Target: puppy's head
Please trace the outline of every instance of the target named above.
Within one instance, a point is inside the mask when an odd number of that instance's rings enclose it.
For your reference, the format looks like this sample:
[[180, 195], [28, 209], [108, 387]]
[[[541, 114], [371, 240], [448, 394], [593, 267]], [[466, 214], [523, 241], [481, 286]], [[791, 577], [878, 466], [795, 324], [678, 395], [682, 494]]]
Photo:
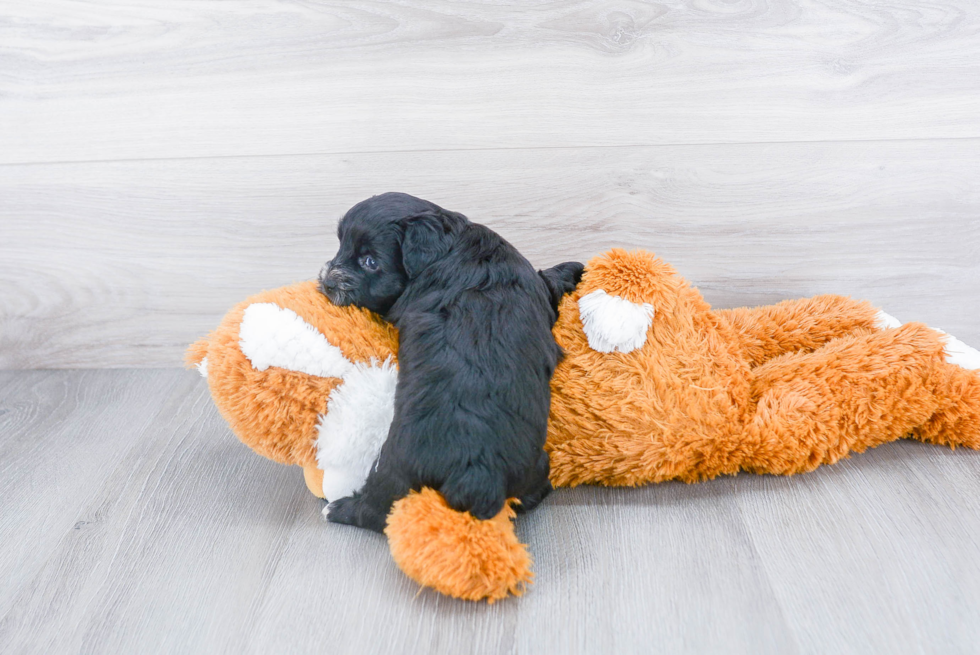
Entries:
[[398, 299], [410, 281], [429, 265], [449, 252], [455, 234], [467, 220], [464, 216], [443, 209], [433, 203], [402, 193], [386, 193], [361, 202], [348, 211], [338, 225], [339, 249], [335, 257], [323, 266], [319, 278], [321, 291], [336, 305], [356, 305], [384, 315]]

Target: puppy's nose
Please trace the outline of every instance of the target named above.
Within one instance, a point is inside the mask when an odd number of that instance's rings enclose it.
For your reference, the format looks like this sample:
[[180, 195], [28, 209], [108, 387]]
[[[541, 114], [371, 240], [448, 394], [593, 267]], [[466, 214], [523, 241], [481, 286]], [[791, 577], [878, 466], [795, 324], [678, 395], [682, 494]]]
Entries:
[[327, 263], [321, 271], [319, 279], [322, 289], [329, 295], [333, 292], [346, 291], [348, 287], [346, 278], [342, 270]]
[[319, 280], [322, 287], [326, 290], [335, 290], [338, 286], [338, 282], [336, 274], [331, 269], [329, 265], [325, 265], [321, 270], [319, 276]]

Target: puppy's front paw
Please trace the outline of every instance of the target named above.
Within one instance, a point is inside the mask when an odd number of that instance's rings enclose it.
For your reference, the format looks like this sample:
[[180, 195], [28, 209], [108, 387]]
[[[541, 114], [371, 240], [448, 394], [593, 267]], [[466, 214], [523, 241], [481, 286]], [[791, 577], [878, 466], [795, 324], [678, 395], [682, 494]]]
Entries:
[[386, 516], [373, 509], [360, 495], [356, 495], [338, 499], [332, 502], [325, 508], [324, 513], [329, 522], [344, 524], [364, 528], [376, 532], [383, 533], [386, 525]]
[[583, 275], [584, 267], [580, 262], [566, 262], [539, 272], [547, 287], [551, 298], [552, 307], [557, 314], [559, 304], [563, 296], [576, 288]]
[[556, 273], [555, 277], [559, 287], [563, 294], [569, 293], [575, 289], [581, 280], [584, 272], [584, 265], [579, 262], [570, 261], [559, 264], [551, 269]]
[[357, 521], [358, 511], [358, 502], [354, 497], [348, 496], [336, 500], [328, 504], [324, 511], [326, 518], [331, 522], [349, 525], [358, 525]]

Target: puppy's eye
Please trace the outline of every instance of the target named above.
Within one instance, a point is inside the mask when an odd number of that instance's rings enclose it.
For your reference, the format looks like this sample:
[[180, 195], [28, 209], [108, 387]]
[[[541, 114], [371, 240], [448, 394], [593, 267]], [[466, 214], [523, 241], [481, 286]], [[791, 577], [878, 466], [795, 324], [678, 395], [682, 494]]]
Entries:
[[372, 256], [368, 255], [360, 257], [359, 262], [360, 266], [365, 269], [370, 271], [374, 271], [378, 270], [378, 265]]

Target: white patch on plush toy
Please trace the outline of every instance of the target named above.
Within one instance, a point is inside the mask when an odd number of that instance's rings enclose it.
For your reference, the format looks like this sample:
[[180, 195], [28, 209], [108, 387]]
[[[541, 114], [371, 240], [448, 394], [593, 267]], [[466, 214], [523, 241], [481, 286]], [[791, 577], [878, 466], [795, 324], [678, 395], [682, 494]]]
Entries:
[[946, 358], [947, 362], [954, 364], [969, 370], [975, 370], [980, 369], [980, 351], [969, 346], [955, 337], [937, 328], [931, 328], [943, 335], [943, 340], [945, 344]]
[[318, 467], [324, 472], [323, 487], [325, 497], [329, 502], [350, 495], [362, 488], [388, 434], [394, 411], [394, 399], [397, 380], [397, 367], [390, 358], [383, 363], [357, 364], [343, 377], [343, 383], [332, 390], [328, 399], [327, 410], [318, 423], [317, 458]]
[[338, 348], [328, 342], [324, 335], [290, 309], [283, 308], [273, 303], [254, 303], [245, 309], [239, 332], [241, 350], [256, 370], [266, 370], [270, 365], [322, 377], [341, 377], [351, 369], [352, 365]]
[[388, 434], [394, 411], [394, 398], [397, 381], [397, 366], [391, 358], [380, 364], [374, 359], [369, 363], [353, 363], [318, 330], [292, 311], [272, 303], [254, 303], [245, 309], [239, 332], [241, 351], [258, 371], [274, 366], [318, 376], [341, 378], [342, 383], [333, 388], [327, 400], [327, 412], [319, 417], [317, 445], [317, 466], [323, 471], [323, 491], [328, 502], [348, 496], [362, 488]]
[[615, 352], [628, 353], [643, 346], [654, 315], [654, 308], [650, 303], [636, 304], [617, 296], [608, 294], [601, 289], [580, 298], [578, 303], [580, 316], [589, 345], [595, 351], [606, 353]]
[[902, 324], [899, 320], [883, 311], [879, 310], [876, 316], [876, 327], [879, 329], [896, 328], [901, 326]]
[[[980, 369], [980, 351], [969, 346], [955, 337], [938, 328], [929, 328], [941, 334], [945, 347], [947, 362], [969, 370], [975, 370]], [[902, 323], [897, 319], [879, 310], [876, 319], [876, 326], [880, 329], [900, 327]]]
[[207, 378], [208, 372], [208, 360], [206, 356], [195, 366], [202, 377]]

